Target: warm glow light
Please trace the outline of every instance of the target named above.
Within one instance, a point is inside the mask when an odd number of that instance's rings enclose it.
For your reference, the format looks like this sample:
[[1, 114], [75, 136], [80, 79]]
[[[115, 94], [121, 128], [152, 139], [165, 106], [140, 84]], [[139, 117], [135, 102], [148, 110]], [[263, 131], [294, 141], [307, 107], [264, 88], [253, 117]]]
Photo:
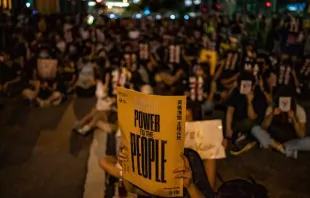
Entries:
[[106, 6], [110, 7], [108, 6], [115, 7], [128, 7], [129, 5], [129, 3], [117, 2], [106, 2]]

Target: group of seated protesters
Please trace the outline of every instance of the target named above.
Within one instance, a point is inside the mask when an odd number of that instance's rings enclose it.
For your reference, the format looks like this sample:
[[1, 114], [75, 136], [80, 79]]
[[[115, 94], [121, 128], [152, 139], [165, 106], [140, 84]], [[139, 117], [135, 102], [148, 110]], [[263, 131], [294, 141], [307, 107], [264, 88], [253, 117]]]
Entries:
[[[223, 121], [224, 137], [223, 144], [232, 155], [238, 155], [252, 148], [257, 144], [264, 148], [272, 148], [289, 157], [297, 158], [297, 152], [310, 150], [310, 140], [306, 135], [306, 116], [304, 108], [295, 99], [309, 89], [310, 59], [308, 55], [300, 58], [293, 53], [286, 53], [284, 49], [282, 53], [258, 53], [252, 41], [244, 42], [240, 35], [218, 32], [221, 28], [234, 29], [215, 16], [207, 18], [187, 21], [159, 20], [145, 20], [121, 19], [116, 21], [107, 19], [104, 26], [87, 25], [87, 16], [80, 23], [74, 24], [73, 19], [69, 17], [54, 24], [37, 27], [38, 31], [34, 31], [32, 36], [24, 36], [19, 30], [15, 33], [18, 37], [14, 44], [17, 54], [14, 50], [0, 53], [0, 91], [2, 95], [8, 96], [20, 93], [28, 104], [43, 107], [58, 105], [73, 93], [80, 97], [97, 97], [97, 103], [89, 113], [75, 124], [74, 131], [84, 135], [98, 127], [116, 139], [116, 144], [111, 145], [118, 151], [100, 158], [100, 166], [114, 177], [121, 178], [121, 168], [117, 166], [117, 156], [122, 154], [118, 150], [121, 146], [117, 122], [115, 118], [116, 108], [116, 87], [119, 86], [155, 95], [186, 95], [188, 102], [187, 122], [200, 120], [213, 115], [215, 110], [222, 110], [225, 114]], [[210, 191], [215, 188], [216, 159], [203, 159], [202, 163], [210, 185]], [[190, 182], [190, 172], [179, 176], [188, 180], [186, 187], [189, 193], [195, 193], [191, 197], [200, 197], [199, 192]], [[50, 68], [51, 64], [38, 65], [40, 60], [56, 60], [56, 68]], [[185, 151], [182, 159], [187, 163]], [[213, 27], [218, 23], [218, 28]]]

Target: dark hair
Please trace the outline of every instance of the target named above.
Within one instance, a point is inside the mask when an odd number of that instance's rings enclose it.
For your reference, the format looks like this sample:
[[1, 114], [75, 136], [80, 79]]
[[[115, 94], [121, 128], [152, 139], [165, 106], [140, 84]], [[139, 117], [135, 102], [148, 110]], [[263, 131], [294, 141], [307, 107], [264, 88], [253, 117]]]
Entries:
[[189, 100], [187, 100], [186, 108], [187, 110], [191, 110], [193, 118], [193, 121], [202, 120], [202, 109], [200, 103]]
[[233, 180], [223, 183], [220, 187], [217, 192], [217, 198], [268, 198], [268, 193], [267, 189], [263, 186], [258, 184], [248, 182], [248, 181], [240, 179], [235, 179], [237, 180]]
[[254, 85], [256, 80], [255, 76], [249, 72], [242, 72], [240, 76], [238, 78], [238, 87], [240, 87], [241, 83], [241, 81], [247, 80], [245, 81], [251, 81], [252, 83], [252, 85]]

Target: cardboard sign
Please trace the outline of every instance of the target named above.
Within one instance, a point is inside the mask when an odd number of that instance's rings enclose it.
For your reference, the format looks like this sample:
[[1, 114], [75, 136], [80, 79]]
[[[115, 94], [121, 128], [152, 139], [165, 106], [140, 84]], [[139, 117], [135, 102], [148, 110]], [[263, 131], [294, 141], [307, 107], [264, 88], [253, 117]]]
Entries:
[[58, 61], [55, 59], [38, 59], [37, 61], [37, 65], [38, 73], [39, 77], [44, 80], [51, 80], [56, 78], [57, 70]]
[[240, 93], [246, 95], [250, 93], [252, 89], [252, 81], [242, 80], [241, 83], [240, 89]]
[[183, 197], [183, 179], [176, 179], [173, 170], [178, 167], [182, 167], [184, 163], [180, 155], [184, 150], [184, 138], [186, 110], [186, 96], [158, 96], [150, 95], [118, 87], [117, 92], [118, 120], [121, 131], [121, 142], [128, 150], [129, 156], [128, 161], [122, 164], [123, 170], [123, 178], [150, 194], [162, 197]]
[[279, 100], [279, 108], [280, 108], [282, 112], [287, 112], [291, 110], [291, 97], [280, 97]]
[[202, 160], [207, 159], [221, 159], [226, 157], [225, 150], [222, 144], [223, 138], [222, 120], [206, 120], [208, 121], [190, 122], [186, 123], [185, 130], [185, 148], [190, 148], [196, 151], [200, 156]]

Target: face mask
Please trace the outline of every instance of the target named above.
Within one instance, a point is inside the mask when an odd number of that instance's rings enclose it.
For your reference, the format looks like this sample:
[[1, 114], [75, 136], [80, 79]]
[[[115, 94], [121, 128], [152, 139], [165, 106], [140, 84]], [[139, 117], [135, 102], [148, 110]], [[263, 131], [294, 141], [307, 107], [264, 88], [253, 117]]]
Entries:
[[40, 58], [48, 58], [49, 56], [50, 55], [46, 52], [40, 52], [39, 57]]
[[63, 41], [61, 41], [56, 44], [56, 45], [58, 49], [62, 52], [64, 52], [66, 48], [66, 43]]

